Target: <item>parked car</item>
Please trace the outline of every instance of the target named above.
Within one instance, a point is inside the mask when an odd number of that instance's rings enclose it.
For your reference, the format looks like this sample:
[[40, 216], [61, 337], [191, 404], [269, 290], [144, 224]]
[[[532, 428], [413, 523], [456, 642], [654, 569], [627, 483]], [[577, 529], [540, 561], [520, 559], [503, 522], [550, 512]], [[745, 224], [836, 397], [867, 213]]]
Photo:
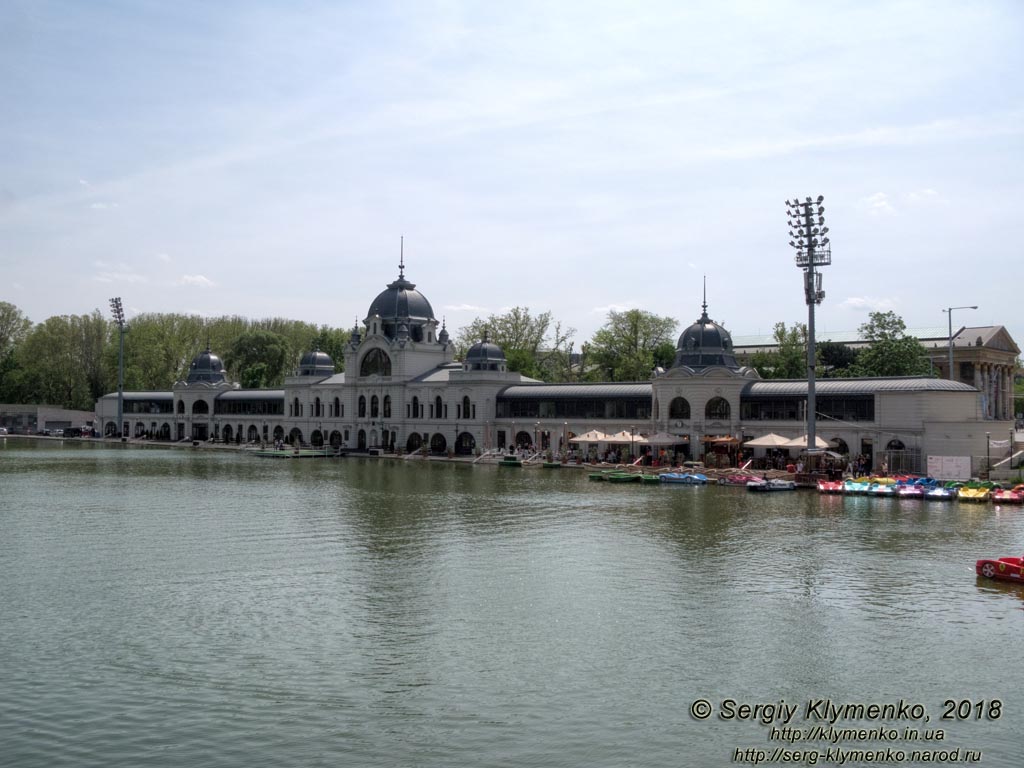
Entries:
[[8, 431], [6, 427], [0, 427], [0, 435], [7, 435]]

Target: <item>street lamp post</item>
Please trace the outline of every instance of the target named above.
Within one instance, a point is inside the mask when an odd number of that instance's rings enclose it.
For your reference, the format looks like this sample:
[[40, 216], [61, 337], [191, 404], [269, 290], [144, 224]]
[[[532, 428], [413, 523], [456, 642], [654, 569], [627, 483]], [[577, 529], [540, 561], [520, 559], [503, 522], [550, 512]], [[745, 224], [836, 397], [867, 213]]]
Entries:
[[990, 454], [991, 440], [990, 433], [986, 431], [986, 477], [990, 476], [991, 470], [991, 459]]
[[630, 462], [632, 463], [634, 456], [634, 443], [636, 428], [635, 426], [631, 426], [630, 432], [631, 434], [631, 439]]
[[815, 314], [814, 309], [824, 298], [821, 275], [817, 267], [831, 265], [830, 239], [826, 236], [829, 231], [824, 219], [823, 195], [819, 195], [814, 203], [809, 196], [802, 202], [795, 198], [792, 202], [787, 199], [789, 234], [793, 239], [789, 243], [796, 251], [795, 264], [804, 270], [805, 301], [808, 307], [808, 326], [807, 359], [808, 381], [807, 416], [807, 448], [809, 461], [816, 447], [816, 400], [815, 385], [816, 381]]
[[965, 309], [978, 310], [978, 305], [965, 306], [949, 307], [943, 310], [948, 316], [948, 361], [949, 371], [948, 376], [949, 380], [955, 380], [954, 372], [953, 347], [952, 313], [954, 310]]
[[117, 424], [117, 434], [124, 442], [123, 425], [123, 401], [124, 379], [124, 334], [128, 329], [125, 320], [121, 297], [110, 298], [110, 304], [113, 316], [119, 330], [119, 354], [118, 377]]

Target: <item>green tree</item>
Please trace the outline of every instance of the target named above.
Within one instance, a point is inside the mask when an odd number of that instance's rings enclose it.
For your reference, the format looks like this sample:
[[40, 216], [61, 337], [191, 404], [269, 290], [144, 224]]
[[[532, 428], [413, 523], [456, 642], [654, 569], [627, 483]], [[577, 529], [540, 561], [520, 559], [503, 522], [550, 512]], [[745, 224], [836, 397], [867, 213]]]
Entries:
[[102, 370], [103, 327], [105, 322], [96, 310], [91, 316], [55, 316], [34, 327], [16, 350], [16, 371], [12, 372], [10, 385], [17, 402], [49, 404], [75, 409], [89, 410], [94, 407], [97, 389], [102, 390], [102, 374], [97, 374], [97, 369]]
[[11, 354], [16, 347], [26, 338], [32, 328], [32, 323], [16, 306], [7, 302], [0, 302], [0, 360]]
[[839, 342], [825, 341], [816, 344], [818, 373], [821, 377], [844, 378], [852, 376], [859, 354], [857, 350]]
[[870, 346], [860, 352], [854, 369], [859, 376], [904, 376], [927, 375], [929, 370], [928, 359], [918, 339], [907, 335], [904, 321], [892, 311], [870, 313], [868, 322], [861, 325], [859, 331], [861, 337], [870, 342]]
[[509, 369], [530, 377], [553, 381], [564, 381], [570, 374], [571, 339], [575, 334], [575, 329], [562, 327], [560, 322], [553, 320], [550, 310], [533, 316], [526, 307], [516, 307], [500, 315], [491, 315], [485, 319], [477, 318], [460, 330], [455, 340], [455, 356], [463, 359], [470, 346], [481, 340], [486, 333], [488, 340], [503, 348]]
[[639, 381], [649, 379], [656, 364], [662, 362], [666, 351], [666, 345], [672, 344], [678, 322], [670, 317], [663, 317], [638, 309], [631, 309], [621, 312], [611, 311], [604, 326], [594, 334], [589, 351], [594, 367], [593, 372], [599, 377], [606, 373], [614, 381]]
[[806, 325], [797, 322], [789, 329], [784, 322], [779, 322], [774, 325], [773, 336], [777, 345], [777, 351], [755, 353], [751, 356], [750, 366], [756, 369], [763, 379], [792, 379], [805, 378], [807, 374], [807, 346], [808, 334]]
[[225, 355], [225, 363], [230, 375], [240, 382], [244, 388], [256, 388], [280, 386], [285, 378], [292, 370], [292, 352], [288, 339], [278, 333], [262, 330], [250, 330], [237, 337]]

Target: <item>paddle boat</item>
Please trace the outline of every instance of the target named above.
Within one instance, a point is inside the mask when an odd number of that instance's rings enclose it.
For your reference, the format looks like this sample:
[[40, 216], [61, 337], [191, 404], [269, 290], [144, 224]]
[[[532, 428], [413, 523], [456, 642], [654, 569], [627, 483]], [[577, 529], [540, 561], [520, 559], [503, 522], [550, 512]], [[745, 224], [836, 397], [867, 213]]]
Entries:
[[611, 483], [631, 483], [640, 482], [641, 475], [637, 473], [621, 472], [613, 472], [607, 476], [607, 481]]
[[752, 481], [747, 483], [747, 487], [748, 491], [761, 492], [788, 491], [797, 489], [795, 481], [778, 479]]
[[958, 496], [955, 489], [937, 486], [925, 491], [924, 497], [926, 500], [937, 501], [947, 501], [955, 499]]
[[896, 495], [900, 498], [914, 498], [923, 499], [926, 491], [924, 486], [911, 483], [903, 485], [897, 484], [896, 489]]
[[660, 476], [653, 474], [644, 474], [640, 476], [642, 484], [649, 485], [660, 485]]
[[1000, 489], [992, 492], [991, 498], [994, 502], [1001, 503], [1024, 504], [1024, 484], [1020, 484], [1011, 489]]
[[991, 490], [986, 487], [973, 487], [965, 486], [958, 489], [957, 496], [960, 501], [981, 503], [989, 501], [991, 494]]
[[844, 483], [841, 481], [819, 481], [817, 485], [818, 492], [824, 494], [842, 494], [844, 491]]
[[994, 559], [984, 558], [976, 561], [976, 573], [985, 578], [1024, 584], [1024, 558], [1011, 556]]
[[754, 475], [746, 474], [729, 474], [719, 478], [718, 483], [728, 485], [745, 486], [748, 482], [761, 480], [762, 479]]
[[518, 456], [509, 454], [511, 455], [504, 455], [498, 464], [499, 466], [506, 467], [523, 467], [522, 461]]
[[863, 495], [867, 494], [871, 483], [864, 479], [853, 479], [844, 481], [843, 486], [843, 490], [844, 494], [855, 495]]
[[896, 487], [895, 482], [891, 482], [887, 483], [883, 482], [872, 482], [868, 489], [868, 494], [873, 496], [892, 497], [896, 496]]
[[708, 479], [704, 474], [687, 472], [682, 473], [672, 472], [661, 473], [659, 477], [659, 482], [695, 485], [707, 485]]

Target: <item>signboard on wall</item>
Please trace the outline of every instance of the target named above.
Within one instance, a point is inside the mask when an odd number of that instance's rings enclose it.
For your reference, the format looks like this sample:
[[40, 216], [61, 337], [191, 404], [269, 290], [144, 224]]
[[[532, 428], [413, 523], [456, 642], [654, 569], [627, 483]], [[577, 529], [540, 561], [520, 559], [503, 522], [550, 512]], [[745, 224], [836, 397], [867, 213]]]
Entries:
[[939, 480], [968, 480], [971, 476], [971, 456], [936, 456], [928, 455], [927, 460], [927, 471], [929, 476]]

